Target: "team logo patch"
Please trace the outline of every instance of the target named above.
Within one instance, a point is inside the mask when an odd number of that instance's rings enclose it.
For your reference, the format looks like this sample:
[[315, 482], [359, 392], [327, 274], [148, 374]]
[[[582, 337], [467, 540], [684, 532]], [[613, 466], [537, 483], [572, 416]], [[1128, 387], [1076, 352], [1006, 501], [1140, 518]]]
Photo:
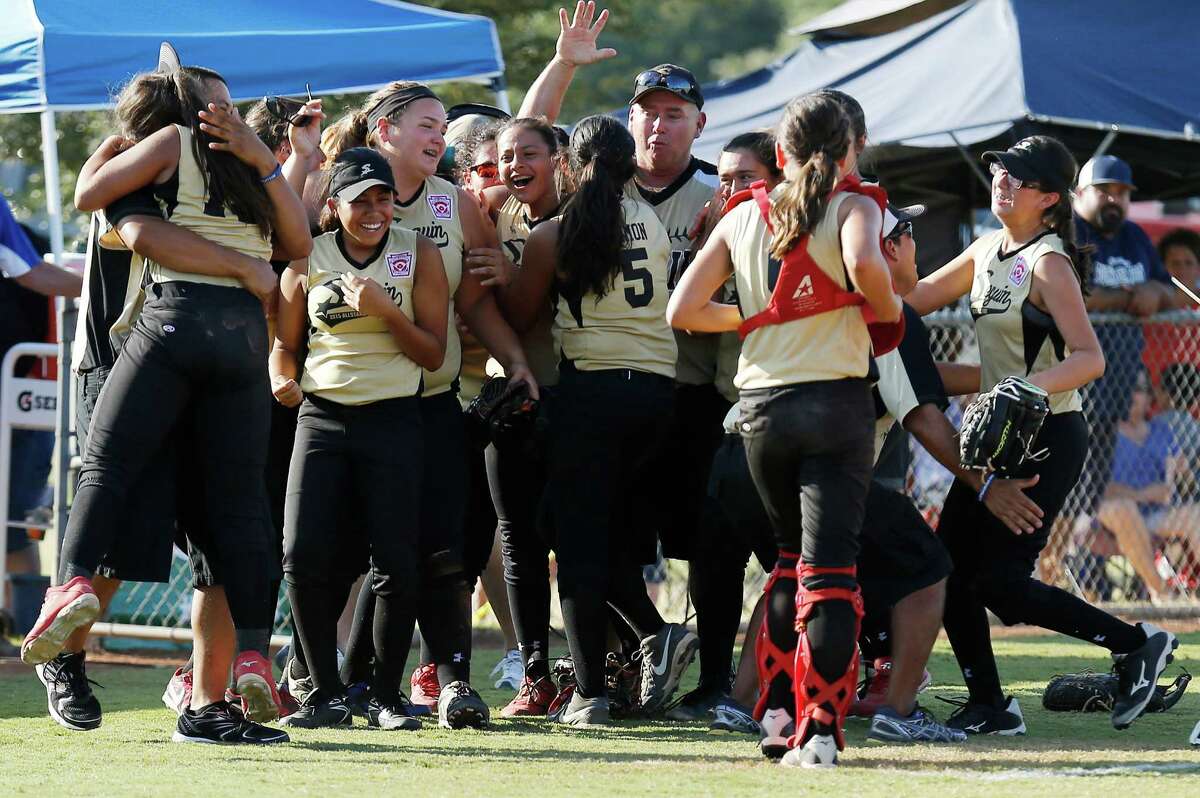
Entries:
[[436, 219], [452, 219], [452, 200], [449, 195], [441, 194], [432, 194], [428, 196], [428, 203]]
[[1012, 284], [1016, 286], [1021, 286], [1028, 276], [1030, 269], [1026, 261], [1022, 255], [1017, 256], [1010, 272], [1009, 279]]
[[406, 278], [411, 276], [412, 262], [412, 251], [386, 253], [386, 262], [390, 276], [394, 278]]

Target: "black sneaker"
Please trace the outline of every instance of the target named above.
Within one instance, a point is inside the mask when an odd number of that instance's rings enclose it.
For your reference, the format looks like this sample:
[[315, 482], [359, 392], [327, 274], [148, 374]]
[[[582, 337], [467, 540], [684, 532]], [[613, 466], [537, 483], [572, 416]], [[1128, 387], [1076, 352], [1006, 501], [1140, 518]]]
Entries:
[[1141, 647], [1130, 653], [1121, 655], [1113, 654], [1114, 668], [1119, 680], [1117, 695], [1111, 717], [1113, 727], [1122, 730], [1129, 727], [1144, 711], [1154, 695], [1158, 679], [1167, 666], [1174, 658], [1172, 652], [1179, 644], [1174, 635], [1148, 623], [1139, 623], [1147, 639]]
[[1004, 707], [999, 708], [966, 700], [940, 699], [959, 707], [946, 721], [945, 726], [951, 729], [957, 729], [969, 735], [989, 735], [1010, 736], [1023, 735], [1027, 732], [1018, 700], [1012, 696], [1008, 696]]
[[438, 724], [444, 729], [460, 729], [468, 726], [479, 729], [487, 728], [490, 721], [490, 715], [488, 707], [477, 692], [467, 682], [458, 680], [441, 687], [438, 700]]
[[61, 653], [47, 662], [35, 666], [35, 672], [46, 689], [49, 713], [54, 720], [65, 728], [82, 731], [98, 728], [102, 721], [101, 706], [91, 690], [91, 681], [87, 678], [85, 670], [85, 652]]
[[666, 715], [668, 719], [680, 721], [707, 721], [713, 715], [715, 707], [721, 702], [729, 699], [728, 694], [719, 687], [711, 687], [699, 686], [683, 696], [667, 710]]
[[393, 700], [382, 700], [378, 698], [371, 698], [367, 705], [367, 718], [369, 727], [387, 730], [419, 730], [422, 725], [420, 721], [412, 712], [413, 705], [411, 701], [400, 692]]
[[211, 744], [257, 744], [262, 745], [289, 742], [290, 738], [286, 732], [247, 720], [240, 712], [233, 711], [228, 702], [219, 701], [196, 710], [187, 709], [178, 717], [176, 730], [172, 736], [172, 741]]
[[647, 637], [641, 641], [642, 658], [641, 667], [641, 710], [647, 714], [652, 713], [665, 706], [677, 688], [683, 674], [695, 656], [699, 646], [699, 638], [680, 624], [666, 624], [655, 634]]
[[351, 726], [353, 722], [351, 709], [342, 695], [327, 696], [318, 688], [309, 693], [305, 700], [295, 712], [280, 721], [282, 725], [299, 728], [319, 728]]

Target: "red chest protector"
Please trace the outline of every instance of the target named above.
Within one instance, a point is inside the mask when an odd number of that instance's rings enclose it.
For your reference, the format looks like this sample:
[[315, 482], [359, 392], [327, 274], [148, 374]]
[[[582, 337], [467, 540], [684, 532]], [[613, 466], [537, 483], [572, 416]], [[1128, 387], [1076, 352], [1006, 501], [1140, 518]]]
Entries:
[[[895, 349], [903, 338], [905, 328], [903, 315], [897, 322], [879, 322], [861, 294], [843, 289], [812, 259], [807, 250], [809, 235], [805, 234], [785, 256], [767, 308], [742, 322], [737, 331], [743, 340], [751, 332], [763, 326], [788, 322], [851, 306], [859, 306], [873, 344], [873, 355], [878, 356]], [[725, 207], [725, 212], [749, 198], [755, 199], [767, 227], [771, 230], [769, 196], [763, 181], [758, 181], [749, 188], [730, 197]], [[859, 178], [851, 176], [842, 179], [831, 194], [844, 191], [865, 195], [874, 200], [882, 211], [886, 209], [887, 199], [886, 191], [879, 186], [862, 183]]]

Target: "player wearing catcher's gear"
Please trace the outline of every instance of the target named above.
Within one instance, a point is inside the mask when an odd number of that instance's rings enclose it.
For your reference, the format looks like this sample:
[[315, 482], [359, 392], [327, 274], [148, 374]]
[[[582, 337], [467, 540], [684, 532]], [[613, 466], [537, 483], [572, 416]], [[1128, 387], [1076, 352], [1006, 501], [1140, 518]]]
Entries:
[[[310, 258], [293, 262], [284, 276], [278, 329], [271, 359], [272, 385], [277, 401], [290, 406], [301, 404], [285, 508], [285, 570], [293, 613], [316, 689], [284, 723], [307, 728], [350, 723], [336, 661], [336, 622], [352, 581], [367, 566], [361, 541], [346, 540], [340, 520], [346, 500], [359, 507], [357, 530], [366, 541], [371, 564], [370, 587], [376, 606], [373, 626], [374, 666], [368, 717], [371, 725], [392, 729], [420, 728], [398, 690], [415, 620], [422, 455], [419, 401], [424, 369], [436, 371], [444, 357], [448, 290], [437, 247], [430, 240], [391, 222], [394, 188], [391, 170], [382, 155], [365, 147], [343, 150], [330, 169], [330, 197], [322, 225], [328, 232], [316, 238]], [[297, 352], [305, 351], [302, 377]]]
[[[494, 234], [487, 230], [478, 201], [464, 190], [434, 175], [445, 148], [446, 111], [437, 95], [423, 84], [401, 80], [374, 92], [348, 122], [346, 140], [369, 145], [387, 157], [397, 187], [393, 221], [433, 240], [440, 248], [449, 288], [446, 355], [440, 368], [425, 371], [421, 396], [421, 429], [424, 451], [419, 549], [421, 556], [417, 620], [437, 671], [439, 723], [448, 728], [487, 725], [488, 708], [469, 683], [471, 651], [470, 590], [465, 553], [464, 524], [468, 493], [467, 441], [464, 417], [456, 394], [462, 351], [454, 314], [504, 367], [510, 379], [526, 381], [536, 397], [537, 386], [515, 333], [501, 316], [491, 293], [478, 277], [464, 270], [464, 257], [472, 248], [495, 247]], [[359, 677], [370, 657], [371, 601], [364, 584], [351, 637], [344, 676]]]
[[[649, 506], [648, 455], [667, 412], [676, 357], [675, 340], [665, 318], [669, 243], [664, 229], [648, 205], [625, 197], [620, 189], [633, 170], [633, 139], [612, 117], [594, 116], [580, 121], [571, 137], [571, 170], [578, 187], [560, 218], [538, 225], [527, 238], [519, 275], [504, 297], [506, 311], [519, 330], [534, 327], [552, 290], [557, 297], [553, 329], [561, 351], [560, 378], [553, 410], [548, 497], [563, 614], [576, 674], [576, 690], [555, 719], [571, 725], [605, 725], [610, 720], [605, 681], [607, 611], [607, 598], [650, 640], [650, 656], [663, 679], [675, 679], [658, 693], [662, 697], [678, 682], [679, 666], [694, 654], [695, 636], [664, 623], [646, 594], [637, 557], [650, 538], [646, 518]], [[659, 632], [666, 634], [662, 646], [653, 647]]]
[[948, 582], [944, 625], [967, 684], [970, 697], [948, 723], [969, 733], [1022, 734], [1026, 728], [1017, 701], [1003, 692], [991, 644], [986, 611], [991, 609], [1005, 624], [1032, 623], [1112, 650], [1120, 678], [1120, 692], [1111, 717], [1115, 728], [1125, 728], [1140, 715], [1153, 694], [1153, 686], [1177, 644], [1174, 636], [1148, 624], [1129, 625], [1076, 597], [1031, 577], [1054, 520], [1082, 469], [1088, 437], [1077, 390], [1104, 372], [1104, 359], [1084, 307], [1081, 286], [1086, 284], [1087, 256], [1074, 246], [1069, 190], [1077, 169], [1073, 158], [1061, 142], [1043, 135], [1023, 139], [1006, 151], [983, 154], [993, 173], [991, 207], [1003, 228], [977, 240], [958, 257], [922, 281], [905, 299], [923, 315], [969, 294], [981, 358], [981, 390], [990, 390], [1008, 377], [1020, 376], [1047, 393], [1050, 412], [1029, 450], [1048, 450], [1045, 458], [1026, 460], [1015, 475], [1038, 480], [1027, 492], [1045, 514], [1038, 522], [1024, 524], [1026, 534], [1015, 534], [983, 504], [979, 490], [958, 478], [951, 489], [940, 517], [939, 533], [951, 554], [955, 569]]
[[[745, 333], [737, 377], [742, 415], [739, 422], [753, 479], [767, 511], [780, 550], [769, 593], [761, 669], [768, 683], [761, 700], [766, 753], [777, 755], [792, 747], [784, 761], [798, 766], [832, 766], [843, 743], [841, 725], [854, 693], [858, 660], [856, 641], [862, 609], [854, 566], [871, 469], [874, 408], [870, 388], [871, 339], [862, 309], [864, 300], [879, 322], [900, 322], [902, 309], [879, 246], [883, 199], [856, 181], [839, 181], [854, 167], [847, 116], [830, 98], [808, 95], [789, 102], [776, 135], [777, 157], [788, 179], [769, 196], [769, 221], [758, 201], [745, 202], [724, 217], [678, 286], [667, 311], [674, 326], [703, 333], [740, 329]], [[731, 272], [735, 275], [740, 308], [711, 301]]]

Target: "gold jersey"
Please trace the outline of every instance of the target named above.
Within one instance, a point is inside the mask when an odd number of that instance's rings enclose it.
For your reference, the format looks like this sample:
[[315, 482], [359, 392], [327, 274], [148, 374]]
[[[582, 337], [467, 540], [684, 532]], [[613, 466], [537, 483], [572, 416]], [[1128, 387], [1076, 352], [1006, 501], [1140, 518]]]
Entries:
[[[625, 185], [625, 192], [628, 197], [644, 202], [651, 206], [667, 231], [671, 246], [668, 280], [668, 291], [673, 291], [689, 262], [693, 240], [688, 236], [698, 214], [713, 197], [718, 184], [715, 167], [694, 157], [687, 169], [670, 185], [658, 191], [642, 188], [634, 178]], [[691, 334], [678, 329], [675, 333], [678, 349], [677, 382], [690, 385], [708, 384], [713, 382], [717, 367], [719, 336], [708, 334]]]
[[425, 373], [423, 396], [432, 396], [449, 391], [458, 377], [463, 364], [463, 350], [455, 318], [454, 297], [462, 278], [465, 239], [460, 214], [458, 190], [452, 183], [435, 176], [429, 176], [412, 200], [394, 205], [393, 221], [430, 239], [439, 247], [447, 279], [450, 298], [445, 360], [438, 370]]
[[343, 249], [339, 232], [326, 233], [316, 238], [308, 262], [306, 304], [310, 332], [301, 385], [303, 391], [346, 405], [360, 405], [398, 397], [415, 396], [421, 390], [422, 369], [402, 352], [386, 322], [378, 317], [363, 314], [346, 305], [341, 277], [348, 272], [379, 283], [408, 319], [414, 320], [412, 293], [416, 268], [417, 234], [394, 223], [373, 258], [361, 265], [350, 260]]
[[[534, 327], [520, 336], [520, 342], [528, 361], [528, 365], [539, 385], [554, 386], [558, 380], [558, 364], [557, 349], [552, 333], [553, 305], [548, 301], [545, 310]], [[520, 268], [525, 243], [531, 230], [545, 219], [532, 221], [529, 208], [511, 195], [500, 209], [497, 220], [497, 231], [502, 251]], [[488, 364], [489, 373], [499, 374], [503, 373], [498, 363], [492, 359]]]
[[[193, 151], [193, 135], [189, 128], [175, 124], [180, 140], [180, 152], [178, 169], [169, 187], [160, 187], [159, 194], [167, 193], [166, 206], [167, 220], [189, 230], [206, 239], [249, 256], [267, 260], [273, 249], [269, 238], [264, 238], [257, 226], [241, 221], [221, 201], [218, 187], [210, 182], [206, 190], [204, 177]], [[146, 260], [146, 277], [152, 282], [183, 281], [242, 288], [237, 278], [178, 272], [151, 260]], [[170, 198], [170, 188], [174, 188], [174, 196]]]
[[[759, 327], [744, 338], [734, 383], [740, 389], [759, 389], [806, 382], [863, 377], [868, 374], [871, 351], [870, 339], [859, 308], [853, 306], [779, 324]], [[743, 318], [748, 318], [764, 310], [769, 302], [781, 264], [768, 254], [771, 237], [757, 203], [749, 200], [737, 206], [721, 220], [731, 252], [738, 299]], [[851, 290], [840, 248], [838, 210], [849, 194], [843, 191], [832, 198], [822, 219], [808, 239], [808, 253], [822, 270], [842, 289]]]
[[554, 331], [564, 357], [581, 370], [630, 369], [674, 377], [677, 353], [674, 336], [665, 318], [670, 247], [665, 228], [648, 205], [627, 198], [623, 201], [625, 240], [622, 255], [622, 270], [616, 277], [611, 288], [603, 297], [587, 294], [575, 301], [558, 294]]
[[[1002, 251], [1004, 232], [994, 231], [983, 239], [974, 262], [974, 279], [970, 295], [970, 306], [975, 325], [981, 365], [981, 391], [988, 391], [1006, 376], [1027, 376], [1047, 369], [1064, 360], [1070, 353], [1051, 315], [1036, 307], [1029, 299], [1035, 265], [1045, 254], [1056, 253], [1068, 258], [1062, 240], [1050, 230], [1008, 254]], [[1082, 409], [1079, 391], [1072, 390], [1049, 395], [1052, 414]]]

